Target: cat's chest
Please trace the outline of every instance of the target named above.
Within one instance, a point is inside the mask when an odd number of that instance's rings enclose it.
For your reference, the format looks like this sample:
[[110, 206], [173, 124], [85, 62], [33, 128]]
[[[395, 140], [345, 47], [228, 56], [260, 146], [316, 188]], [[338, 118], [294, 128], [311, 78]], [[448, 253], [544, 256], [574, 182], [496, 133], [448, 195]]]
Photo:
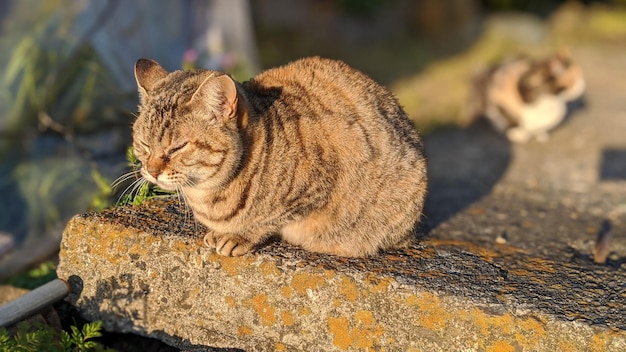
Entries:
[[229, 232], [238, 232], [242, 230], [245, 224], [242, 220], [246, 215], [248, 211], [245, 200], [240, 195], [234, 194], [230, 195], [222, 192], [211, 192], [199, 190], [187, 190], [185, 193], [186, 202], [192, 210], [196, 219], [204, 225], [215, 231], [226, 233]]
[[561, 122], [565, 116], [566, 112], [565, 103], [555, 96], [542, 96], [537, 101], [532, 104], [527, 104], [523, 105], [520, 113], [521, 117], [520, 123], [526, 130], [549, 130]]

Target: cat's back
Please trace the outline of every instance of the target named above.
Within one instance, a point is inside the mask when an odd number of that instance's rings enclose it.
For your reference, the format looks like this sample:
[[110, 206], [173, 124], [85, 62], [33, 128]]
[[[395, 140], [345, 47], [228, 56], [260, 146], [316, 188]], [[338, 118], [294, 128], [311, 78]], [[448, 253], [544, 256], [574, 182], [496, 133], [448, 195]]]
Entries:
[[422, 145], [419, 135], [392, 93], [365, 74], [341, 61], [317, 57], [311, 57], [298, 60], [285, 65], [262, 72], [248, 83], [249, 88], [257, 92], [266, 92], [274, 90], [279, 96], [272, 98], [272, 117], [283, 120], [298, 120], [302, 124], [313, 121], [315, 127], [323, 126], [327, 128], [329, 140], [346, 146], [346, 135], [365, 135], [373, 139], [366, 143], [374, 143], [378, 146], [393, 144], [391, 152], [408, 153], [422, 159]]
[[327, 111], [337, 111], [353, 109], [369, 109], [390, 106], [404, 115], [392, 94], [385, 88], [358, 70], [351, 67], [342, 61], [316, 57], [310, 57], [301, 59], [279, 67], [270, 69], [261, 73], [250, 81], [250, 86], [255, 87], [274, 87], [280, 90], [282, 102], [294, 105], [302, 104], [308, 102], [317, 103]]
[[[266, 86], [279, 85], [286, 88], [303, 88], [315, 93], [318, 89], [344, 89], [348, 88], [356, 90], [359, 90], [371, 85], [376, 85], [371, 79], [364, 74], [348, 65], [342, 61], [317, 57], [311, 57], [303, 58], [281, 66], [264, 71], [255, 77], [252, 81]], [[319, 90], [318, 93], [323, 94]]]

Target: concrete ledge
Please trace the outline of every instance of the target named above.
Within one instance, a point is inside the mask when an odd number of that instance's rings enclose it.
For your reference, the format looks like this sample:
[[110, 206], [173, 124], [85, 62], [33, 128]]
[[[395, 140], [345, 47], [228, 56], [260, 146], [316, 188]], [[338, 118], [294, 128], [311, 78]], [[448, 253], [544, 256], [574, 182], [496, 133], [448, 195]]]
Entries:
[[626, 272], [594, 265], [587, 261], [556, 262], [507, 245], [484, 246], [462, 241], [424, 240], [405, 250], [389, 252], [370, 259], [349, 259], [308, 253], [282, 243], [271, 243], [256, 254], [238, 258], [221, 257], [201, 245], [201, 229], [174, 199], [150, 201], [140, 207], [126, 207], [73, 217], [63, 235], [58, 276], [71, 281], [79, 291], [68, 298], [88, 320], [103, 320], [104, 329], [155, 337], [182, 349], [197, 346], [232, 347], [252, 351], [383, 350], [458, 351], [462, 350], [497, 351], [626, 351]]

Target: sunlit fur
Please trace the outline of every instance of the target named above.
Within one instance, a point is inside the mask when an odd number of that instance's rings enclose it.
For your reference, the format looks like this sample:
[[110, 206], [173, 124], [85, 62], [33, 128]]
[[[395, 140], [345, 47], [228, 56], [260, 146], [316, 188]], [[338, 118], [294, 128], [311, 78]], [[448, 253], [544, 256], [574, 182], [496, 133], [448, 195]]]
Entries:
[[568, 103], [581, 98], [585, 90], [585, 82], [581, 67], [571, 60], [567, 51], [561, 50], [556, 54], [541, 61], [522, 56], [511, 58], [478, 73], [473, 81], [470, 98], [470, 112], [474, 118], [486, 117], [496, 129], [505, 134], [510, 141], [521, 143], [534, 139], [544, 141], [549, 138], [548, 132], [560, 124], [568, 114]]
[[339, 61], [316, 58], [307, 58], [264, 72], [247, 82], [239, 83], [220, 72], [205, 70], [167, 72], [153, 60], [141, 59], [136, 63], [135, 70], [141, 100], [139, 116], [133, 126], [134, 151], [142, 164], [141, 173], [143, 178], [165, 189], [177, 191], [192, 210], [195, 218], [209, 229], [204, 242], [223, 255], [243, 255], [272, 235], [278, 235], [286, 241], [312, 251], [345, 256], [362, 256], [375, 254], [381, 249], [400, 246], [408, 240], [420, 218], [426, 191], [426, 165], [420, 138], [394, 97], [385, 89], [360, 72]]

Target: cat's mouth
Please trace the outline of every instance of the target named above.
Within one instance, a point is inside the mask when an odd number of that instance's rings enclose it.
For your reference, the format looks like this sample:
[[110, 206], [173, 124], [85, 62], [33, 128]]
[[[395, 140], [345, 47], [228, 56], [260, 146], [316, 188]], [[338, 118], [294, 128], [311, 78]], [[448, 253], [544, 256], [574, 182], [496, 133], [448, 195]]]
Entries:
[[160, 188], [166, 191], [176, 191], [178, 188], [178, 186], [174, 185], [169, 185], [165, 183], [161, 182], [157, 182], [153, 184], [155, 184]]
[[162, 178], [166, 177], [162, 174], [158, 175], [156, 178], [147, 172], [142, 169], [142, 176], [149, 182], [153, 184], [166, 191], [176, 191], [179, 187], [179, 185], [171, 181]]

